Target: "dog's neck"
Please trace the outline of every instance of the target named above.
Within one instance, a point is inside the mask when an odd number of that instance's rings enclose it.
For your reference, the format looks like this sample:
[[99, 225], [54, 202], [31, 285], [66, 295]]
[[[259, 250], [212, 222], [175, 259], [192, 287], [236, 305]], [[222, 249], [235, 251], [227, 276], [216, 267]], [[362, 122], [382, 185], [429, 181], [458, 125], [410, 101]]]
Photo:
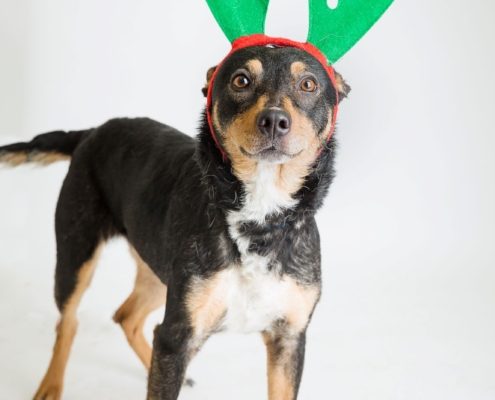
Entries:
[[202, 172], [202, 179], [207, 194], [214, 205], [226, 214], [232, 211], [243, 211], [240, 215], [245, 221], [252, 221], [259, 224], [268, 223], [276, 223], [301, 213], [305, 215], [314, 214], [322, 204], [334, 175], [333, 164], [335, 149], [335, 139], [332, 139], [322, 151], [300, 188], [296, 193], [291, 195], [281, 192], [273, 183], [278, 166], [274, 164], [258, 163], [256, 172], [249, 181], [242, 182], [233, 174], [230, 162], [224, 160], [211, 135], [205, 118], [204, 117], [200, 130], [196, 159]]

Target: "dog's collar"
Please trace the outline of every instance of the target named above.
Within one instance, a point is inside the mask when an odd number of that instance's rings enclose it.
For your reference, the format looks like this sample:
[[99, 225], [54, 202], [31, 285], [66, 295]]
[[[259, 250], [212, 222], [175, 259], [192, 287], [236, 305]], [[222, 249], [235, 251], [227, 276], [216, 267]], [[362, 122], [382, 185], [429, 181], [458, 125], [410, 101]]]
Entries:
[[208, 86], [206, 112], [209, 129], [216, 146], [220, 152], [224, 161], [228, 159], [226, 154], [217, 136], [213, 122], [212, 115], [212, 96], [215, 79], [218, 72], [223, 64], [231, 55], [237, 51], [248, 47], [273, 45], [279, 47], [293, 47], [307, 52], [320, 62], [326, 71], [332, 84], [335, 89], [336, 101], [332, 111], [331, 124], [328, 132], [325, 136], [328, 143], [335, 130], [336, 120], [338, 109], [339, 97], [334, 70], [332, 66], [328, 64], [327, 59], [323, 53], [316, 47], [310, 43], [299, 42], [284, 38], [270, 37], [263, 34], [252, 34], [254, 35], [243, 36], [235, 40], [232, 44], [232, 48], [225, 58], [219, 63], [212, 76]]

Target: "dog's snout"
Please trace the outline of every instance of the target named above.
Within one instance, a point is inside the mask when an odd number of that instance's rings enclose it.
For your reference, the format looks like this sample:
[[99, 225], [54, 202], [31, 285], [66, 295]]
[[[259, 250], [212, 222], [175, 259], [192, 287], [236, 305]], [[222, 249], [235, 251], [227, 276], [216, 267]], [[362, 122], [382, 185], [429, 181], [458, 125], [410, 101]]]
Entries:
[[291, 125], [290, 117], [288, 113], [282, 110], [278, 109], [266, 109], [260, 113], [257, 120], [257, 124], [259, 129], [261, 133], [272, 138], [283, 136], [289, 133]]

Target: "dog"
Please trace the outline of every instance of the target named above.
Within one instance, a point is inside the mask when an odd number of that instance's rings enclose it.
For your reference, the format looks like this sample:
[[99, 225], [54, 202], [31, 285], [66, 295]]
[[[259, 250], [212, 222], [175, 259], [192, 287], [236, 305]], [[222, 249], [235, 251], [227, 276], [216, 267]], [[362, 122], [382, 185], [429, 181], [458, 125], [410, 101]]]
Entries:
[[[96, 128], [79, 131], [57, 131], [39, 135], [29, 142], [0, 146], [0, 162], [13, 166], [29, 162], [47, 164], [62, 159], [72, 159], [62, 187], [56, 210], [57, 257], [55, 283], [55, 300], [60, 313], [51, 363], [33, 399], [61, 399], [65, 367], [77, 327], [76, 311], [84, 292], [89, 286], [99, 252], [106, 240], [115, 236], [126, 237], [137, 265], [137, 275], [133, 291], [114, 315], [114, 320], [121, 325], [129, 343], [149, 372], [147, 399], [176, 400], [185, 380], [186, 366], [211, 334], [222, 331], [261, 333], [267, 350], [269, 400], [296, 400], [303, 369], [306, 331], [321, 292], [320, 238], [314, 216], [324, 199], [334, 175], [335, 137], [329, 138], [329, 130], [338, 101], [346, 97], [350, 88], [338, 73], [333, 84], [321, 63], [304, 51], [292, 47], [253, 46], [236, 51], [220, 67], [208, 70], [205, 94], [214, 71], [216, 75], [211, 97], [213, 136], [205, 112], [197, 138], [192, 138], [164, 124], [145, 118], [111, 120]], [[155, 328], [152, 350], [143, 335], [142, 328], [148, 313], [167, 303], [163, 322]]]

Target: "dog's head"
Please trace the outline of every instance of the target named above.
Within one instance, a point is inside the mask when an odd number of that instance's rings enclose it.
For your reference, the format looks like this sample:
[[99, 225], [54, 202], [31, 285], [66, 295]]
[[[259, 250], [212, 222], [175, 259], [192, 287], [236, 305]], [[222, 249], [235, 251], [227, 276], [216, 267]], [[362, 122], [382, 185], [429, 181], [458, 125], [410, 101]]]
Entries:
[[[248, 177], [259, 163], [287, 164], [302, 170], [308, 170], [317, 157], [330, 132], [332, 117], [337, 100], [336, 91], [339, 99], [345, 98], [350, 89], [339, 74], [336, 74], [336, 89], [332, 83], [327, 72], [318, 60], [305, 51], [291, 47], [254, 46], [242, 49], [234, 53], [221, 65], [216, 73], [211, 102], [211, 117], [217, 138], [231, 162], [235, 174], [242, 179]], [[203, 91], [205, 95], [215, 68], [211, 68], [207, 75], [207, 84]]]

